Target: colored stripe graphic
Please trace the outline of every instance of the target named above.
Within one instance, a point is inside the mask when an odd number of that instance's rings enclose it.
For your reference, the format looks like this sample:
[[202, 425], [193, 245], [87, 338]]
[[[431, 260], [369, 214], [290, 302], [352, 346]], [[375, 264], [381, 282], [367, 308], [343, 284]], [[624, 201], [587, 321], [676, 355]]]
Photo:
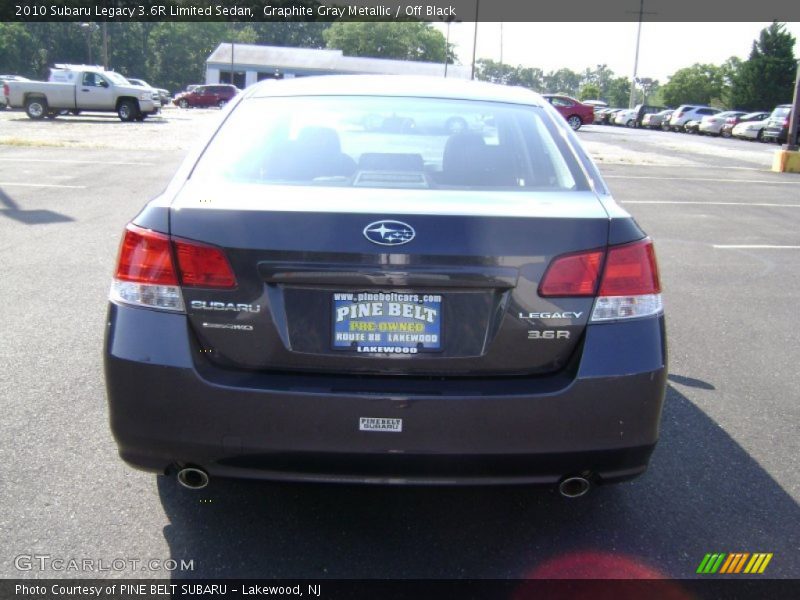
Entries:
[[699, 566], [696, 572], [700, 574], [713, 574], [717, 572], [726, 556], [726, 553], [710, 553], [705, 555], [704, 559]]
[[743, 567], [746, 560], [749, 556], [749, 553], [734, 553], [729, 555], [719, 572], [728, 574], [733, 573], [738, 573]]
[[756, 574], [762, 574], [773, 557], [773, 553], [757, 553], [752, 555], [752, 558], [745, 569], [743, 573]]
[[741, 552], [739, 553], [707, 553], [704, 557], [697, 569], [696, 573], [701, 574], [762, 574], [773, 557], [773, 553], [752, 553]]

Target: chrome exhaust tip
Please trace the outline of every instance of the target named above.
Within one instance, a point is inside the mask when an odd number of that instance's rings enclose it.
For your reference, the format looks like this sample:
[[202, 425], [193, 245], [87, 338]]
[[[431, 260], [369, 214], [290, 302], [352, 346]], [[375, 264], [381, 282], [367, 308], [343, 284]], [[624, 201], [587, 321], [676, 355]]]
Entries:
[[565, 477], [559, 484], [558, 490], [561, 495], [566, 498], [577, 498], [586, 495], [591, 487], [591, 483], [587, 478], [580, 476]]
[[209, 482], [209, 476], [203, 469], [196, 467], [184, 467], [179, 470], [177, 474], [177, 480], [182, 486], [188, 489], [197, 490], [205, 488]]

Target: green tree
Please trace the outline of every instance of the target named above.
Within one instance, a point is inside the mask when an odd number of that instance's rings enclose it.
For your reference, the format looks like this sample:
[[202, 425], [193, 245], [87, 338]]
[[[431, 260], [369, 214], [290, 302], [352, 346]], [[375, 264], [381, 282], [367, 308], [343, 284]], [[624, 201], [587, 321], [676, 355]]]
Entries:
[[667, 105], [676, 106], [687, 103], [694, 104], [709, 104], [714, 100], [719, 103], [725, 88], [725, 74], [722, 68], [711, 64], [697, 64], [678, 70], [670, 77], [668, 83], [664, 85], [661, 91], [661, 96]]
[[567, 68], [563, 68], [556, 71], [552, 71], [543, 77], [544, 89], [549, 93], [561, 93], [573, 96], [577, 95], [581, 82], [581, 75], [572, 71]]
[[627, 107], [629, 100], [631, 83], [629, 79], [625, 77], [617, 77], [612, 79], [608, 82], [608, 86], [603, 99], [608, 102], [610, 106], [617, 107]]
[[761, 31], [758, 39], [753, 42], [752, 49], [748, 60], [742, 63], [732, 78], [732, 91], [731, 95], [732, 105], [738, 108], [757, 110], [770, 109], [778, 104], [791, 102], [797, 66], [794, 54], [795, 39], [785, 28], [785, 24], [774, 22], [769, 26]]
[[582, 100], [591, 99], [600, 99], [600, 88], [597, 84], [593, 83], [586, 83], [579, 89], [578, 99]]
[[448, 49], [445, 36], [429, 23], [417, 22], [338, 22], [334, 23], [322, 33], [328, 48], [342, 50], [344, 55], [417, 61], [444, 62], [446, 58], [452, 63], [452, 51]]

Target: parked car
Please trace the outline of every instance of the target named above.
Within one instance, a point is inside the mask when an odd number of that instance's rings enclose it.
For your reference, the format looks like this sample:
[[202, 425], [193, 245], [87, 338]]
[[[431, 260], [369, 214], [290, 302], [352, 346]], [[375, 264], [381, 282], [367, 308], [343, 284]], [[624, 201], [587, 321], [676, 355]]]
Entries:
[[670, 128], [675, 131], [683, 131], [686, 124], [690, 121], [699, 121], [702, 117], [716, 114], [722, 111], [708, 106], [688, 105], [680, 105], [673, 113], [669, 122]]
[[[773, 110], [768, 119], [767, 125], [764, 129], [762, 136], [765, 142], [786, 143], [788, 136], [788, 130], [792, 109], [792, 104], [784, 104], [777, 107]], [[798, 139], [800, 139], [800, 129], [798, 132]]]
[[700, 120], [690, 120], [685, 123], [683, 127], [683, 132], [691, 134], [697, 134], [699, 129]]
[[122, 121], [143, 120], [150, 115], [157, 114], [162, 106], [155, 91], [130, 84], [124, 77], [112, 71], [98, 70], [82, 67], [76, 70], [57, 67], [53, 70], [65, 81], [4, 81], [5, 94], [12, 108], [24, 108], [29, 118], [33, 119], [52, 118], [70, 112], [77, 113], [83, 110], [99, 112], [116, 112]]
[[616, 112], [612, 119], [612, 124], [620, 126], [634, 127], [635, 122], [636, 114], [634, 109], [623, 109]]
[[613, 124], [613, 119], [618, 112], [625, 109], [619, 108], [611, 108], [603, 111], [600, 119], [599, 123], [605, 125], [609, 125]]
[[705, 116], [700, 120], [700, 124], [698, 130], [699, 134], [716, 136], [720, 135], [722, 128], [729, 119], [733, 119], [748, 114], [744, 111], [734, 111], [732, 110], [720, 112], [714, 115]]
[[[375, 483], [556, 483], [564, 496], [582, 496], [592, 484], [622, 481], [644, 473], [657, 439], [667, 374], [665, 326], [653, 243], [624, 209], [615, 203], [592, 159], [559, 113], [539, 95], [527, 89], [471, 81], [393, 76], [302, 77], [254, 84], [233, 100], [228, 115], [185, 161], [164, 193], [142, 210], [125, 229], [111, 290], [105, 334], [104, 361], [111, 426], [122, 458], [135, 467], [175, 476], [184, 487], [203, 488], [212, 476]], [[468, 122], [491, 117], [497, 135], [465, 130], [446, 137], [436, 133], [370, 132], [356, 126], [368, 115], [389, 113], [415, 121], [427, 114], [459, 114]]]
[[162, 106], [166, 106], [171, 100], [171, 96], [169, 91], [165, 89], [161, 88], [156, 88], [152, 86], [145, 81], [141, 79], [132, 78], [128, 77], [127, 79], [130, 83], [151, 89], [157, 92]]
[[[15, 75], [0, 75], [0, 91], [4, 90], [2, 84], [7, 81], [30, 81], [29, 79], [21, 76]], [[0, 109], [8, 108], [8, 101], [5, 92], [0, 96]]]
[[604, 101], [600, 100], [592, 99], [584, 100], [581, 103], [595, 107], [595, 113], [599, 109], [608, 108], [608, 103]]
[[572, 129], [577, 131], [582, 125], [591, 124], [594, 119], [594, 107], [590, 105], [584, 104], [577, 100], [568, 96], [552, 94], [545, 94], [544, 97], [566, 120]]
[[226, 84], [216, 84], [212, 85], [202, 85], [195, 87], [192, 91], [183, 93], [176, 96], [173, 101], [174, 104], [182, 108], [207, 107], [216, 106], [221, 108], [237, 95], [241, 90], [234, 85]]
[[642, 127], [644, 118], [646, 115], [658, 113], [666, 109], [666, 107], [660, 106], [641, 104], [639, 104], [634, 107], [634, 121], [632, 126], [637, 128]]
[[[733, 134], [733, 130], [738, 124], [764, 121], [769, 116], [769, 112], [758, 111], [727, 118], [720, 131], [720, 135], [723, 137], [731, 137]], [[759, 141], [761, 137], [757, 135]]]
[[763, 137], [764, 130], [768, 123], [769, 113], [751, 113], [755, 115], [767, 115], [760, 120], [745, 120], [742, 118], [741, 122], [735, 125], [731, 131], [731, 135], [736, 138], [761, 141], [765, 141]]
[[644, 115], [642, 122], [642, 126], [652, 129], [660, 129], [665, 122], [668, 122], [672, 114], [672, 109], [666, 109], [661, 111]]

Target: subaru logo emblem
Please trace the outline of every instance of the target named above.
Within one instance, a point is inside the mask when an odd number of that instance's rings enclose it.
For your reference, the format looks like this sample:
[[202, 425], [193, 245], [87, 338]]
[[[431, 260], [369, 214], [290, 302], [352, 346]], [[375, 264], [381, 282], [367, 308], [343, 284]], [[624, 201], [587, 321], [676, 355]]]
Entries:
[[409, 225], [403, 222], [392, 220], [382, 220], [371, 223], [364, 228], [363, 233], [368, 240], [376, 244], [388, 246], [401, 245], [409, 242], [415, 238], [415, 230]]

